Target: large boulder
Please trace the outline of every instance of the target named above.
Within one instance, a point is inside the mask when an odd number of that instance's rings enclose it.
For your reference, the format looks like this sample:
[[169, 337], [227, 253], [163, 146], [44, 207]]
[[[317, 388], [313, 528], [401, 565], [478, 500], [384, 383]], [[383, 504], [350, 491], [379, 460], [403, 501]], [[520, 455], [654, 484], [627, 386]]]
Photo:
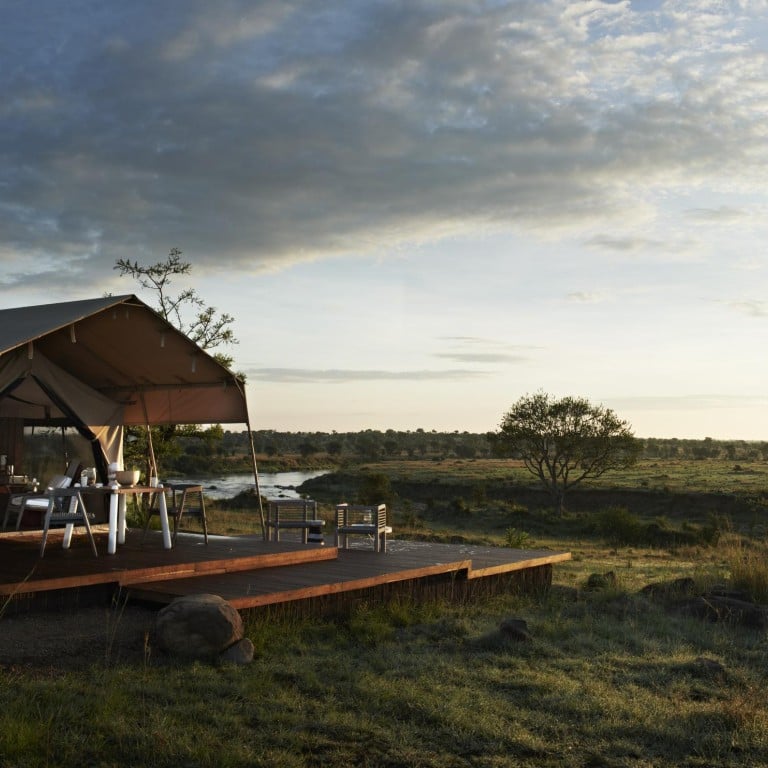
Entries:
[[218, 595], [208, 594], [197, 594], [177, 598], [158, 612], [155, 629], [157, 644], [163, 650], [171, 654], [192, 659], [214, 659], [243, 638], [243, 623], [238, 611], [229, 603]]

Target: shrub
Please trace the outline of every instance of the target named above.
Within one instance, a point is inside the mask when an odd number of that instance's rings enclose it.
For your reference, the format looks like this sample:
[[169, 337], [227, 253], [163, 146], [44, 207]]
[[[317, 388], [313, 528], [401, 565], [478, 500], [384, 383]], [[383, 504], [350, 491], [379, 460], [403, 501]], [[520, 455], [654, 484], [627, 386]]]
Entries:
[[395, 496], [389, 477], [381, 473], [365, 475], [358, 491], [358, 501], [362, 504], [379, 504], [383, 503], [391, 506], [394, 500]]
[[727, 547], [725, 561], [730, 572], [732, 585], [735, 589], [742, 590], [748, 593], [752, 600], [764, 603], [768, 603], [768, 548], [764, 544], [760, 545], [747, 546], [742, 541]]
[[644, 544], [647, 537], [644, 527], [638, 518], [632, 514], [624, 507], [612, 507], [601, 511], [598, 515], [597, 522], [597, 532], [610, 543], [618, 546], [640, 545]]
[[508, 527], [505, 533], [505, 539], [508, 546], [512, 548], [523, 548], [529, 540], [529, 535], [526, 531], [519, 530], [513, 527]]
[[598, 514], [594, 529], [600, 535], [610, 544], [616, 546], [627, 546], [674, 547], [688, 545], [716, 546], [720, 538], [722, 528], [720, 519], [713, 515], [705, 526], [700, 526], [684, 522], [680, 529], [673, 528], [664, 517], [659, 517], [654, 520], [644, 523], [624, 507], [613, 507], [603, 510]]

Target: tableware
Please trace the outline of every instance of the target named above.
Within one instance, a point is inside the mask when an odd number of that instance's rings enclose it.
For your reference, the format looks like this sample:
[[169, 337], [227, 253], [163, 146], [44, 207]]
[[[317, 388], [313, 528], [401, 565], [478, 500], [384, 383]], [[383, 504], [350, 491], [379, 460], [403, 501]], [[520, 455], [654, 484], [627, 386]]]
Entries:
[[116, 472], [116, 481], [122, 486], [133, 486], [137, 484], [139, 480], [140, 474], [140, 470], [125, 470]]

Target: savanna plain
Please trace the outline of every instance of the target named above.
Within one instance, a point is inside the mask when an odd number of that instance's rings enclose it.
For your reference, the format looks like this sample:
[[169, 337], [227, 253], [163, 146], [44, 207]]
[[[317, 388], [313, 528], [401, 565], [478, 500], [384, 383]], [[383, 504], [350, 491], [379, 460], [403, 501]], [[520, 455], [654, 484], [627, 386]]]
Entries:
[[[389, 497], [394, 537], [571, 552], [571, 560], [554, 566], [551, 588], [532, 594], [508, 593], [457, 604], [403, 600], [383, 605], [359, 604], [343, 615], [321, 617], [297, 610], [242, 614], [257, 653], [251, 665], [230, 667], [165, 659], [134, 614], [147, 609], [118, 601], [99, 611], [100, 632], [86, 636], [79, 631], [77, 617], [48, 615], [34, 619], [66, 630], [59, 639], [63, 653], [0, 660], [0, 766], [353, 766], [422, 767], [581, 766], [585, 767], [768, 766], [768, 632], [763, 607], [768, 603], [767, 518], [768, 461], [643, 460], [630, 470], [605, 476], [568, 497], [566, 513], [557, 516], [514, 462], [491, 459], [448, 459], [441, 461], [377, 461], [326, 476], [307, 489], [330, 519], [333, 503], [371, 488]], [[230, 504], [210, 507], [209, 524], [218, 534], [253, 530], [253, 510]], [[692, 598], [725, 594], [754, 609], [748, 622], [736, 613], [690, 610]], [[512, 617], [527, 623], [526, 639], [510, 637], [501, 626]], [[28, 618], [6, 615], [0, 619], [0, 632]]]

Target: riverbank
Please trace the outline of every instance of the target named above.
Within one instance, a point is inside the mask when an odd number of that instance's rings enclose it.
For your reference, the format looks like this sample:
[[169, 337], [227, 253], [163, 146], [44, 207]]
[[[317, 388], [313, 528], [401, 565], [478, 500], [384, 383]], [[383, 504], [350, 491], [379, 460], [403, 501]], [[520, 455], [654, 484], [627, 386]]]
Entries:
[[[244, 474], [218, 475], [191, 477], [180, 477], [170, 476], [164, 480], [168, 483], [186, 483], [199, 484], [203, 486], [206, 497], [216, 500], [231, 499], [242, 493], [249, 492], [255, 489], [254, 477], [252, 473]], [[305, 482], [316, 478], [325, 474], [327, 470], [288, 471], [272, 473], [266, 472], [259, 472], [259, 490], [262, 496], [269, 498], [297, 498], [301, 495], [297, 489]]]

